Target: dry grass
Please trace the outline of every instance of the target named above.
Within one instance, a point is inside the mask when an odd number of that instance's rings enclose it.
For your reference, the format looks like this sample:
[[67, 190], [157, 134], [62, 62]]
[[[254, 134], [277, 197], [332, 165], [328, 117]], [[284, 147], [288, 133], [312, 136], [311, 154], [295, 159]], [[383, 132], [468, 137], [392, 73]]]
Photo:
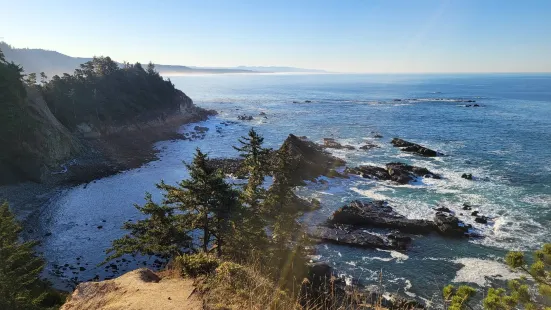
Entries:
[[[344, 287], [340, 281], [334, 277], [325, 281], [323, 285], [316, 284], [317, 288], [307, 278], [300, 282], [292, 289], [287, 291], [280, 289], [278, 285], [268, 277], [259, 264], [251, 264], [243, 265], [225, 261], [220, 264], [213, 273], [194, 278], [195, 284], [202, 296], [204, 309], [213, 310], [246, 310], [340, 310], [359, 309], [386, 310], [384, 300], [381, 294], [374, 296], [356, 288]], [[410, 310], [415, 308], [410, 305], [406, 304], [392, 309], [399, 310]], [[172, 266], [172, 270], [166, 271], [174, 276], [180, 272], [180, 267]]]

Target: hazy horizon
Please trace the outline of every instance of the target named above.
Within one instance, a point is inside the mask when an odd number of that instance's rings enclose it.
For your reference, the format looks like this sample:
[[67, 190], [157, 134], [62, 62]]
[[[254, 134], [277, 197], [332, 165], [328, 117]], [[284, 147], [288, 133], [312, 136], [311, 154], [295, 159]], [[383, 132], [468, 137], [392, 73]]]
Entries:
[[331, 1], [285, 1], [249, 4], [244, 1], [167, 1], [162, 4], [144, 1], [138, 3], [123, 1], [112, 3], [105, 1], [90, 3], [27, 1], [23, 3], [0, 0], [3, 10], [0, 20], [0, 39], [17, 48], [36, 48], [52, 50], [74, 57], [109, 56], [118, 61], [139, 62], [152, 61], [159, 64], [204, 67], [283, 66], [349, 73], [551, 73], [551, 42], [546, 38], [551, 27], [551, 1], [488, 1], [460, 0], [422, 1], [351, 1], [344, 4]]

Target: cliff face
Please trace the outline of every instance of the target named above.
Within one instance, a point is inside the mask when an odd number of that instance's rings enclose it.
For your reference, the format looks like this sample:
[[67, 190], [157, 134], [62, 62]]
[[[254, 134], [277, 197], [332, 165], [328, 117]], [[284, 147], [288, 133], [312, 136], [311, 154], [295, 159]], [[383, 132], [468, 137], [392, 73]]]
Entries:
[[34, 89], [27, 87], [27, 94], [25, 111], [28, 115], [29, 126], [25, 133], [20, 138], [14, 137], [14, 143], [7, 148], [8, 150], [0, 164], [0, 184], [7, 184], [19, 181], [29, 180], [39, 182], [45, 179], [48, 175], [56, 172], [62, 170], [61, 164], [82, 151], [82, 146], [79, 142], [53, 115], [41, 95]]
[[[25, 113], [28, 114], [29, 129], [21, 138], [11, 139], [17, 142], [10, 146], [0, 161], [0, 186], [25, 181], [42, 182], [52, 180], [56, 182], [66, 181], [80, 183], [114, 173], [120, 170], [134, 168], [156, 157], [151, 145], [158, 141], [181, 138], [177, 131], [180, 126], [186, 123], [200, 121], [216, 113], [196, 106], [190, 98], [178, 89], [174, 100], [179, 103], [177, 109], [154, 111], [143, 114], [122, 124], [99, 124], [81, 123], [72, 133], [56, 119], [38, 90], [27, 87], [27, 93]], [[72, 165], [65, 164], [76, 158]]]

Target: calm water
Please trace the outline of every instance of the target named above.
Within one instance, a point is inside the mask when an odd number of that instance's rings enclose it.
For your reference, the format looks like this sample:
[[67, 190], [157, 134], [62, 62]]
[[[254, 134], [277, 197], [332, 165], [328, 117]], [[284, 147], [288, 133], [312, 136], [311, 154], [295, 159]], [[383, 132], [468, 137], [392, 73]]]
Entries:
[[[301, 196], [319, 198], [323, 209], [305, 216], [304, 220], [314, 223], [324, 220], [337, 208], [354, 199], [385, 199], [404, 215], [413, 218], [433, 218], [435, 205], [446, 206], [460, 214], [462, 203], [475, 204], [481, 213], [495, 218], [489, 225], [473, 223], [474, 218], [466, 213], [461, 219], [474, 225], [486, 238], [475, 240], [452, 240], [434, 236], [415, 236], [412, 248], [405, 253], [361, 249], [331, 245], [319, 247], [319, 259], [330, 262], [346, 277], [359, 279], [366, 284], [375, 283], [381, 270], [385, 286], [390, 290], [429, 300], [449, 281], [466, 281], [486, 286], [494, 276], [502, 279], [512, 276], [499, 260], [510, 249], [531, 250], [551, 239], [551, 75], [394, 75], [219, 75], [172, 77], [172, 81], [199, 105], [219, 111], [219, 115], [202, 124], [211, 128], [204, 140], [161, 142], [157, 146], [161, 151], [161, 159], [142, 167], [83, 186], [63, 190], [45, 207], [40, 225], [40, 233], [52, 232], [44, 241], [42, 249], [50, 264], [76, 264], [79, 256], [84, 257], [79, 261], [87, 270], [73, 274], [69, 268], [61, 277], [84, 280], [108, 275], [102, 267], [95, 267], [105, 256], [103, 252], [113, 239], [123, 234], [120, 228], [124, 221], [140, 217], [131, 204], [143, 202], [143, 195], [147, 190], [160, 197], [153, 184], [159, 181], [174, 182], [188, 176], [181, 160], [189, 160], [196, 146], [216, 157], [236, 156], [231, 145], [252, 126], [265, 136], [268, 146], [277, 148], [289, 133], [307, 136], [318, 143], [325, 137], [332, 137], [343, 143], [359, 146], [366, 142], [377, 143], [381, 148], [368, 151], [334, 151], [335, 155], [346, 159], [350, 165], [369, 164], [381, 165], [397, 160], [425, 167], [444, 176], [443, 180], [427, 180], [404, 186], [358, 178], [330, 180], [328, 185], [311, 184], [297, 190]], [[435, 158], [423, 158], [402, 153], [388, 143], [393, 137], [401, 137], [441, 151], [449, 156]], [[253, 121], [221, 127], [219, 122], [236, 119], [241, 113], [256, 116]], [[482, 107], [470, 109], [456, 99], [473, 99]], [[465, 172], [474, 174], [476, 181], [469, 181], [459, 178]], [[135, 267], [135, 263], [121, 264], [120, 272]], [[373, 139], [373, 133], [380, 133], [385, 138]], [[268, 114], [266, 119], [256, 115], [261, 112]]]

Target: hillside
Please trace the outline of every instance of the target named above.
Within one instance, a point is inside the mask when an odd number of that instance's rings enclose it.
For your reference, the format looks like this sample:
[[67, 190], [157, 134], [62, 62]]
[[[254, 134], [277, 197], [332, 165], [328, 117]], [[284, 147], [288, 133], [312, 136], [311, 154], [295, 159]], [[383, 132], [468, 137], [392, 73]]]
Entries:
[[[7, 60], [22, 65], [25, 69], [25, 73], [37, 73], [44, 72], [49, 76], [57, 75], [61, 76], [65, 73], [71, 73], [81, 65], [89, 61], [93, 60], [93, 58], [72, 57], [55, 51], [40, 49], [16, 48], [11, 46], [4, 42], [0, 42], [0, 48], [4, 53]], [[232, 73], [254, 73], [250, 70], [238, 69], [222, 69], [200, 68], [192, 68], [187, 66], [175, 65], [168, 65], [156, 64], [157, 70], [162, 74], [209, 74]], [[122, 66], [123, 64], [119, 62], [117, 63]]]
[[176, 130], [184, 123], [201, 120], [213, 113], [195, 106], [192, 100], [170, 82], [162, 78], [152, 65], [145, 71], [139, 63], [121, 68], [108, 57], [95, 58], [81, 65], [73, 75], [54, 76], [49, 82], [43, 81], [39, 84], [33, 76], [23, 76], [23, 68], [8, 61], [0, 53], [0, 140], [3, 150], [0, 154], [0, 185], [28, 181], [41, 182], [52, 179], [70, 180], [80, 182], [121, 170], [141, 165], [144, 161], [154, 158], [151, 149], [152, 143], [166, 139], [177, 138]]

